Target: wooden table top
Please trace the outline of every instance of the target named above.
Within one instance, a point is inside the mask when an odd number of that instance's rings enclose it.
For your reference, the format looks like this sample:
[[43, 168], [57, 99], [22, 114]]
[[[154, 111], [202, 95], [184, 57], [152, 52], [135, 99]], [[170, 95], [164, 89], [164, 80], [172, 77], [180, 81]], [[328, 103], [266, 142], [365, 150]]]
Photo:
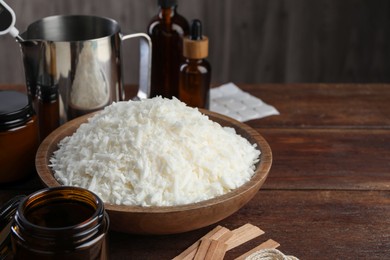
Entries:
[[[177, 255], [217, 225], [233, 229], [247, 223], [255, 225], [266, 231], [263, 235], [227, 252], [225, 259], [232, 259], [248, 251], [267, 239], [272, 239], [280, 243], [279, 250], [302, 259], [388, 259], [390, 255], [390, 85], [386, 84], [238, 84], [242, 89], [258, 97], [277, 108], [281, 115], [245, 122], [260, 132], [270, 145], [273, 152], [273, 163], [269, 176], [261, 189], [251, 201], [236, 213], [215, 225], [194, 231], [176, 235], [144, 236], [110, 232], [109, 237], [111, 259], [170, 259]], [[0, 186], [0, 205], [17, 194], [28, 194], [42, 187], [37, 177], [16, 184]], [[0, 87], [4, 89], [17, 87], [4, 85]], [[133, 94], [134, 90], [130, 88], [127, 95]]]

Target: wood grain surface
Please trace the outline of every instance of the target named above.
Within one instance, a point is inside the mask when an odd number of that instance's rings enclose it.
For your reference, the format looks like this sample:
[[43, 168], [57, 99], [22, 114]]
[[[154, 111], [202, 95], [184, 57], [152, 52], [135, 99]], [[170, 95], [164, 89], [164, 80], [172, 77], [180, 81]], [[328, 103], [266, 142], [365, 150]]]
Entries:
[[303, 130], [289, 129], [258, 129], [269, 143], [272, 148], [274, 160], [272, 168], [264, 187], [272, 189], [328, 189], [377, 190], [390, 190], [390, 166], [389, 162], [390, 154], [390, 130], [373, 130], [351, 129], [344, 130], [326, 129]]
[[[297, 256], [301, 259], [386, 259], [389, 253], [390, 235], [389, 215], [390, 207], [389, 191], [326, 191], [314, 190], [308, 191], [292, 190], [261, 190], [251, 202], [237, 213], [226, 219], [218, 224], [231, 229], [236, 228], [249, 222], [255, 224], [266, 233], [226, 253], [225, 259], [233, 259], [250, 250], [268, 239], [272, 239], [282, 244], [277, 248], [286, 254]], [[214, 226], [173, 236], [159, 236], [155, 237], [133, 236], [117, 233], [112, 233], [110, 242], [111, 248], [110, 252], [113, 259], [153, 259], [157, 255], [164, 259], [170, 259], [177, 255], [213, 228]]]
[[247, 122], [251, 126], [257, 128], [302, 128], [313, 129], [317, 128], [322, 129], [326, 128], [343, 129], [390, 129], [390, 120], [389, 95], [388, 84], [304, 84], [240, 84], [240, 87], [244, 90], [275, 106], [280, 113], [280, 115]]
[[[236, 213], [214, 225], [193, 231], [174, 235], [148, 236], [129, 235], [124, 233], [110, 232], [110, 259], [166, 259], [172, 259], [219, 224], [232, 230], [248, 223], [255, 225], [265, 231], [263, 235], [227, 252], [224, 259], [234, 259], [269, 239], [277, 241], [281, 246], [277, 248], [286, 254], [296, 255], [299, 259], [387, 259], [390, 254], [390, 142], [390, 86], [386, 84], [241, 84], [240, 87], [277, 108], [281, 115], [246, 122], [247, 124], [258, 131], [269, 143], [273, 153], [273, 164], [266, 182], [253, 199]], [[42, 187], [37, 176], [19, 183], [0, 186], [0, 205], [17, 194], [28, 194]], [[135, 93], [135, 87], [127, 87], [127, 97]], [[1, 89], [16, 87], [4, 84]]]
[[[179, 12], [189, 20], [196, 18], [203, 20], [204, 32], [210, 39], [209, 60], [212, 66], [212, 82], [233, 81], [239, 83], [284, 82], [390, 82], [390, 36], [389, 32], [390, 2], [386, 0], [315, 0], [244, 0], [240, 1], [224, 0], [178, 0]], [[97, 0], [33, 0], [8, 0], [7, 3], [15, 10], [17, 18], [16, 26], [22, 33], [34, 21], [43, 17], [58, 14], [85, 14], [105, 16], [115, 19], [120, 23], [124, 33], [145, 31], [150, 18], [157, 12], [157, 0]], [[9, 35], [0, 37], [0, 71], [7, 71], [0, 75], [0, 83], [24, 83], [24, 77], [19, 47]], [[137, 44], [124, 45], [125, 75], [126, 83], [138, 83], [137, 65]]]

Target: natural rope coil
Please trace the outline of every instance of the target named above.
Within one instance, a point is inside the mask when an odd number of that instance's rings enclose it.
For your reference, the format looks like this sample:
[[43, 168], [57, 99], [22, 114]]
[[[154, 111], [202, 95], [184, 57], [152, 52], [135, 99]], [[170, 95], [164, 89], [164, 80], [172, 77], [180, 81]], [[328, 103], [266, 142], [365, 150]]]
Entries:
[[264, 250], [260, 250], [252, 254], [245, 258], [245, 260], [299, 260], [299, 259], [293, 256], [287, 256], [285, 255], [280, 251], [276, 249], [262, 249]]

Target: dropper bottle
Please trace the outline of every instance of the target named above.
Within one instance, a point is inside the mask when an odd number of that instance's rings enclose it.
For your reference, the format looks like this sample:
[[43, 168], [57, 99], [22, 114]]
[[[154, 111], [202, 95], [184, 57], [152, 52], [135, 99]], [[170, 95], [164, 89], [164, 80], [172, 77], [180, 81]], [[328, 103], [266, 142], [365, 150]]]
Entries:
[[211, 65], [206, 59], [208, 56], [208, 38], [202, 34], [202, 25], [201, 21], [196, 19], [192, 21], [190, 29], [190, 35], [183, 39], [183, 55], [186, 59], [180, 68], [179, 93], [179, 99], [187, 104], [188, 106], [209, 109], [209, 98], [211, 75]]

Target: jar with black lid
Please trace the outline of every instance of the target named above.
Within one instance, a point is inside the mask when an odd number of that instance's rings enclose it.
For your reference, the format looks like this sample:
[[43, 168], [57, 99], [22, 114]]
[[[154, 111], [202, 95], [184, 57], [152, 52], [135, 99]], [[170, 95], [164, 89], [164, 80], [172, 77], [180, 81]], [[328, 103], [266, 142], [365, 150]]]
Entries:
[[6, 183], [16, 181], [24, 178], [33, 173], [35, 168], [34, 164], [36, 152], [39, 144], [38, 127], [36, 116], [31, 103], [26, 95], [20, 92], [4, 90], [5, 91], [0, 91], [0, 166], [0, 183]]
[[104, 208], [104, 204], [100, 198], [95, 194], [86, 189], [75, 187], [61, 186], [59, 187], [47, 188], [36, 192], [23, 199], [18, 206], [10, 232], [11, 236], [13, 256], [14, 260], [21, 259], [54, 259], [56, 260], [67, 259], [99, 260], [108, 259], [108, 240], [107, 236], [109, 227], [109, 218]]

